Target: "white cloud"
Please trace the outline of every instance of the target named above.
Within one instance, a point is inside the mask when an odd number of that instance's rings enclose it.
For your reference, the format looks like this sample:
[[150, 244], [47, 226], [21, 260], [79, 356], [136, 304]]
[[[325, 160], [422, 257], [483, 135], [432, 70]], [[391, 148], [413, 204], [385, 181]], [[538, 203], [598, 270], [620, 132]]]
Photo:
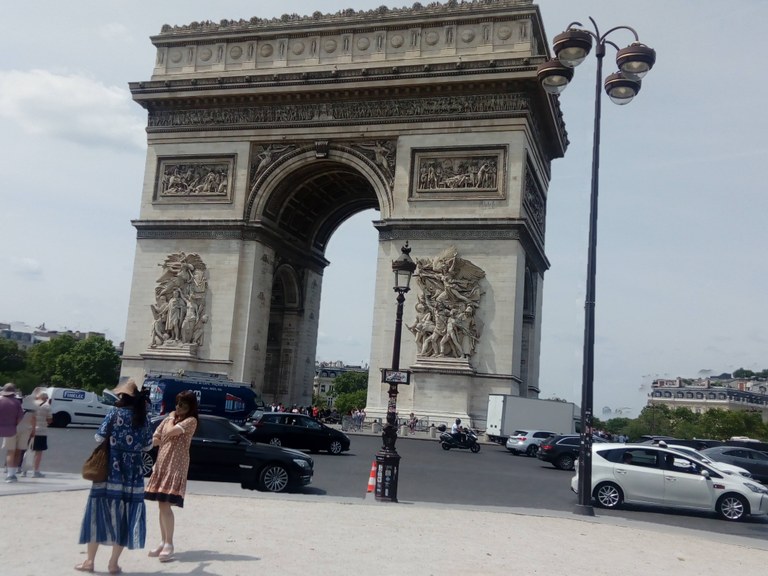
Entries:
[[77, 143], [87, 147], [98, 147], [105, 146], [122, 149], [129, 148], [143, 150], [145, 146], [144, 119], [131, 99], [129, 90], [103, 84], [90, 78], [76, 74], [64, 75], [42, 70], [20, 71], [0, 71], [0, 117], [15, 123], [29, 134], [37, 136], [48, 136]]
[[41, 263], [32, 258], [22, 257], [12, 257], [10, 260], [10, 268], [11, 272], [30, 280], [38, 279], [42, 279], [43, 275], [43, 269]]

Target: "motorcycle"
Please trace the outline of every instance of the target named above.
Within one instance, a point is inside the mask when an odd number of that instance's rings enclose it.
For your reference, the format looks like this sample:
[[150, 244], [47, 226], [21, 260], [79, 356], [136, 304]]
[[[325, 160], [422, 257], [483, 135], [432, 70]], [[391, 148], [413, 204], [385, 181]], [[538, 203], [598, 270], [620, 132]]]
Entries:
[[453, 448], [460, 449], [468, 449], [473, 453], [478, 453], [481, 448], [478, 442], [478, 437], [472, 429], [465, 428], [462, 433], [462, 440], [458, 440], [448, 431], [444, 424], [438, 427], [438, 429], [441, 433], [439, 439], [440, 446], [447, 451]]

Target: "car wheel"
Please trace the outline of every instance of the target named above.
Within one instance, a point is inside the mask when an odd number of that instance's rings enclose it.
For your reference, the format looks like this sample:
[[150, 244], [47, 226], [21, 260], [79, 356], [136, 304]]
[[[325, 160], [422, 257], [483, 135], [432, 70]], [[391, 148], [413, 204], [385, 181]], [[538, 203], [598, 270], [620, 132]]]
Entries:
[[442, 442], [441, 445], [442, 448], [447, 451], [450, 450], [450, 445], [444, 442]]
[[52, 427], [59, 428], [64, 428], [70, 424], [71, 420], [70, 415], [66, 412], [59, 412], [54, 414], [52, 418]]
[[144, 477], [148, 477], [151, 475], [154, 464], [154, 458], [150, 452], [142, 452], [141, 455], [142, 462], [141, 465], [142, 474]]
[[535, 457], [537, 455], [538, 449], [538, 445], [534, 444], [532, 444], [527, 448], [526, 452], [527, 456], [531, 457]]
[[335, 455], [339, 455], [343, 451], [343, 447], [340, 441], [338, 440], [332, 440], [328, 448], [328, 452], [331, 454]]
[[260, 472], [259, 482], [260, 486], [263, 491], [276, 492], [281, 492], [285, 491], [289, 483], [289, 476], [287, 471], [282, 465], [276, 464], [269, 464]]
[[568, 454], [564, 454], [559, 457], [555, 463], [556, 467], [562, 470], [574, 470], [574, 458]]
[[623, 500], [623, 494], [620, 488], [615, 484], [608, 482], [600, 484], [596, 487], [593, 495], [597, 502], [598, 506], [611, 509], [619, 507]]
[[743, 496], [732, 493], [721, 496], [717, 503], [716, 508], [717, 513], [722, 519], [730, 521], [739, 521], [745, 519], [749, 514], [749, 505], [747, 501]]
[[279, 437], [272, 437], [268, 442], [268, 444], [275, 446], [282, 446], [282, 443]]
[[479, 452], [481, 448], [479, 444], [476, 443], [471, 445], [470, 450], [473, 453], [477, 453]]

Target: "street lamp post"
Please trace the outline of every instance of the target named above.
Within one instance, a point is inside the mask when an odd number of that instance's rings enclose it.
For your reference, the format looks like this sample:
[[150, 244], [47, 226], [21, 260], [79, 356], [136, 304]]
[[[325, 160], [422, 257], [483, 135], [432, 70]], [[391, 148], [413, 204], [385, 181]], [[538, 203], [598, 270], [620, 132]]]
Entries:
[[397, 437], [397, 406], [398, 384], [410, 384], [410, 371], [401, 371], [399, 366], [402, 328], [402, 320], [405, 295], [410, 289], [410, 280], [417, 266], [410, 256], [411, 249], [407, 243], [402, 247], [400, 256], [391, 263], [395, 278], [394, 290], [397, 294], [397, 307], [391, 369], [382, 369], [382, 381], [389, 384], [386, 420], [382, 433], [383, 446], [376, 456], [375, 497], [377, 501], [392, 502], [397, 502], [397, 493], [400, 457], [396, 450], [395, 445]]
[[[573, 77], [573, 68], [585, 60], [592, 47], [593, 38], [596, 42], [595, 55], [597, 59], [590, 210], [586, 291], [582, 384], [580, 446], [578, 464], [578, 503], [574, 512], [584, 515], [594, 515], [592, 504], [592, 447], [595, 304], [595, 290], [600, 139], [602, 65], [607, 43], [617, 50], [616, 61], [620, 71], [609, 75], [604, 82], [605, 91], [613, 102], [620, 105], [629, 103], [640, 90], [641, 80], [654, 65], [656, 57], [654, 50], [641, 43], [635, 30], [627, 26], [614, 27], [601, 35], [595, 21], [590, 17], [595, 32], [574, 27], [583, 25], [578, 22], [571, 23], [566, 31], [554, 37], [553, 47], [556, 57], [540, 65], [537, 71], [538, 80], [546, 92], [553, 95], [561, 93]], [[617, 30], [629, 30], [634, 36], [636, 42], [622, 49], [606, 38]]]

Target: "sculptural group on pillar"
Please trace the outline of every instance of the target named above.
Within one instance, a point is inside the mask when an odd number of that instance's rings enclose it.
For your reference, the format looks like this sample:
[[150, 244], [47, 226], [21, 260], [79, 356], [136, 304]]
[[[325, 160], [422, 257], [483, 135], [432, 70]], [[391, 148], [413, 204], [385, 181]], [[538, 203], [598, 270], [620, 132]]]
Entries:
[[422, 357], [443, 358], [469, 358], [474, 354], [480, 336], [476, 320], [476, 313], [482, 293], [480, 286], [480, 280], [485, 277], [485, 272], [477, 266], [459, 256], [456, 248], [452, 246], [433, 259], [419, 259], [414, 277], [422, 293], [417, 297], [416, 310], [416, 322], [407, 327], [416, 338], [417, 355]]
[[169, 255], [162, 264], [163, 272], [155, 288], [155, 303], [150, 305], [153, 316], [150, 348], [181, 347], [185, 345], [202, 345], [205, 325], [208, 319], [205, 308], [207, 289], [207, 268], [198, 254], [180, 252]]

